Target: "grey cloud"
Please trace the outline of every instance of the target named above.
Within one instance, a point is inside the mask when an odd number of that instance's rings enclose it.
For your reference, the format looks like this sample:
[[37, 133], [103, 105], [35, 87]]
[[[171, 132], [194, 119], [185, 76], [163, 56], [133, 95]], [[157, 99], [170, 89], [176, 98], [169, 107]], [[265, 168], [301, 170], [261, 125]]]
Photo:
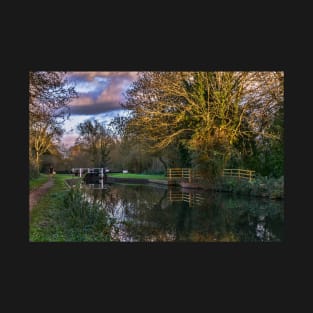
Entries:
[[91, 115], [109, 112], [110, 111], [123, 109], [119, 103], [115, 102], [101, 102], [103, 103], [99, 103], [82, 105], [74, 106], [76, 105], [71, 105], [70, 108], [71, 115]]
[[82, 82], [92, 82], [97, 77], [106, 77], [107, 82], [102, 89], [84, 93], [80, 93], [80, 98], [74, 99], [70, 105], [71, 110], [71, 114], [76, 115], [98, 114], [114, 110], [121, 109], [120, 103], [123, 101], [122, 95], [128, 85], [129, 86], [137, 77], [137, 72], [69, 72], [68, 77], [70, 81]]
[[128, 71], [122, 72], [116, 72], [112, 71], [110, 72], [96, 71], [92, 72], [88, 71], [81, 71], [79, 72], [69, 72], [68, 71], [67, 76], [70, 81], [74, 80], [75, 81], [91, 81], [96, 77], [111, 78], [115, 78], [127, 80], [132, 80], [136, 79], [137, 75], [138, 72], [126, 72]]

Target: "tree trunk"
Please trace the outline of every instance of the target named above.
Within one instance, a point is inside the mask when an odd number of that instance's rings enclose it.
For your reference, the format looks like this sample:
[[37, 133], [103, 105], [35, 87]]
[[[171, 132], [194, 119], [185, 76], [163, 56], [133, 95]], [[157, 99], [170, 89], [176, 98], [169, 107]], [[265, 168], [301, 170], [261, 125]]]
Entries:
[[37, 168], [39, 169], [39, 153], [40, 152], [36, 151], [36, 160], [35, 158]]
[[159, 156], [159, 159], [163, 166], [164, 166], [165, 172], [166, 174], [167, 172], [167, 165], [165, 161], [163, 160], [161, 156]]

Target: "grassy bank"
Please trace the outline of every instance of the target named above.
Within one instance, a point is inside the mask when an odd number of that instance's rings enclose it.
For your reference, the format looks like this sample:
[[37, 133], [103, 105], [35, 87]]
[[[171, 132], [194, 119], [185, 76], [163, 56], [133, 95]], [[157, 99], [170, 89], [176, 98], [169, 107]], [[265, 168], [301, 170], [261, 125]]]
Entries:
[[29, 182], [29, 190], [32, 191], [38, 188], [46, 182], [48, 181], [49, 177], [49, 175], [47, 174], [42, 174], [42, 172], [38, 178], [30, 179]]
[[29, 239], [32, 242], [66, 242], [99, 241], [109, 241], [109, 230], [110, 232], [109, 222], [103, 211], [98, 209], [95, 205], [91, 205], [88, 201], [84, 200], [81, 192], [77, 189], [68, 189], [65, 183], [65, 179], [71, 179], [72, 175], [58, 174], [53, 177], [54, 184], [47, 194], [42, 197], [36, 206], [32, 210], [30, 222]]
[[125, 174], [121, 173], [114, 173], [106, 175], [110, 177], [120, 178], [124, 178], [141, 179], [147, 179], [164, 180], [168, 180], [166, 179], [168, 178], [163, 175], [157, 175], [141, 174], [137, 174], [129, 173]]
[[229, 192], [240, 195], [248, 195], [252, 196], [268, 198], [273, 199], [284, 199], [284, 178], [283, 176], [279, 178], [274, 178], [258, 177], [250, 182], [250, 181], [242, 179], [228, 178], [223, 178], [216, 184], [215, 189], [219, 191], [224, 191]]

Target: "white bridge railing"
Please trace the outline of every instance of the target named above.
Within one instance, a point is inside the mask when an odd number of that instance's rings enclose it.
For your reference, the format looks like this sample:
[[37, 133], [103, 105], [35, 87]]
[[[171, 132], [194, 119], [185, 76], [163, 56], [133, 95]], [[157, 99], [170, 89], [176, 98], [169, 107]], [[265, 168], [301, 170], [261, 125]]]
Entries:
[[72, 172], [75, 176], [75, 173], [79, 174], [79, 177], [82, 177], [83, 174], [88, 173], [99, 173], [101, 177], [102, 175], [103, 177], [103, 175], [105, 171], [105, 169], [103, 168], [72, 168]]

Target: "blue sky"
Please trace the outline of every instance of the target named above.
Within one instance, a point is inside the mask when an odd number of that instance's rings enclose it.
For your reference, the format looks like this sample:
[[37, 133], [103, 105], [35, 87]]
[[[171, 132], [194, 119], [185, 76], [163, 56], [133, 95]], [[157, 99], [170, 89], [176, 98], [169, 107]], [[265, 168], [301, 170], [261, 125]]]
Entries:
[[78, 135], [76, 128], [78, 124], [90, 118], [94, 118], [102, 122], [109, 123], [113, 117], [125, 115], [127, 111], [123, 110], [120, 104], [123, 100], [123, 93], [137, 77], [137, 72], [100, 72], [102, 71], [90, 72], [85, 71], [83, 72], [68, 72], [67, 77], [68, 81], [75, 84], [75, 88], [79, 95], [79, 97], [73, 100], [69, 105], [71, 112], [70, 119], [64, 122], [65, 133], [62, 142], [67, 148], [73, 145]]

